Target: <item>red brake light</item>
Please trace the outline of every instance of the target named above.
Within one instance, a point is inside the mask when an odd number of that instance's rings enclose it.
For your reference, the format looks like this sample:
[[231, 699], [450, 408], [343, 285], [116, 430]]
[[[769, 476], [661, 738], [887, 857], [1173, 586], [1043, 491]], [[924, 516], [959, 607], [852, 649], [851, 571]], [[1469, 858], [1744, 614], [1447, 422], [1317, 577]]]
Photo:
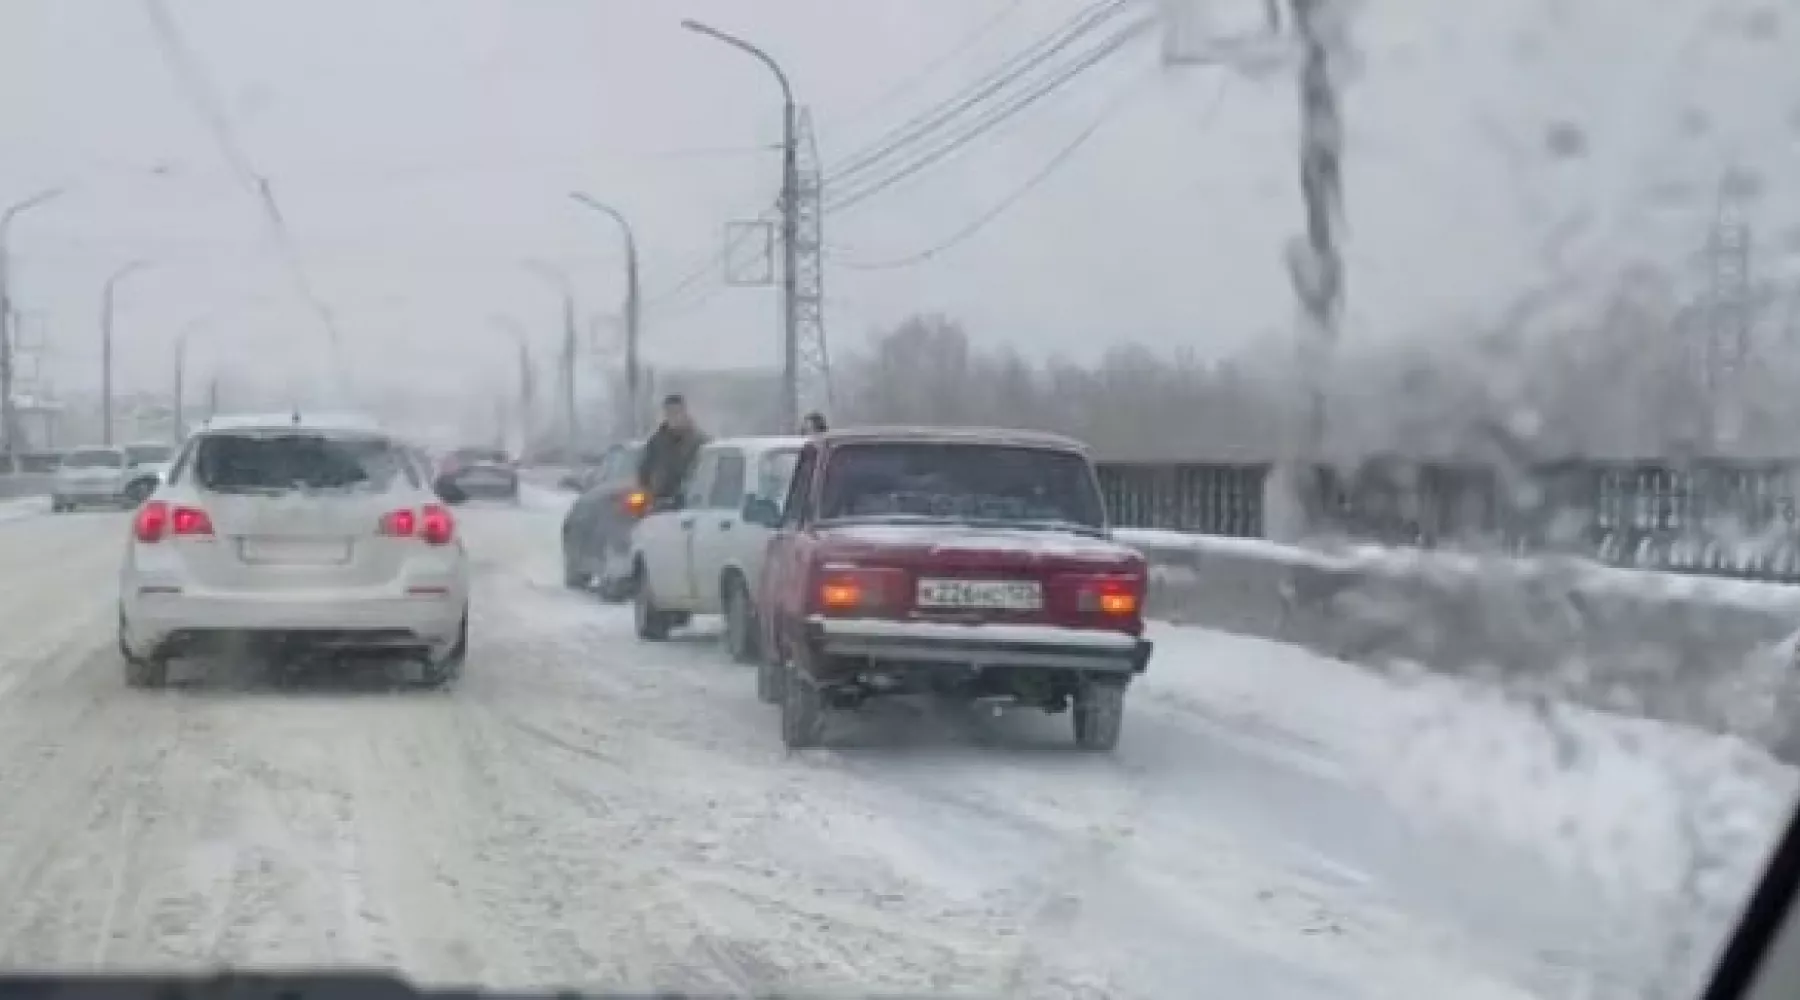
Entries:
[[826, 613], [870, 612], [896, 608], [905, 603], [904, 584], [906, 575], [897, 569], [836, 566], [826, 566], [817, 576], [813, 596], [816, 610]]
[[161, 540], [168, 528], [169, 510], [167, 503], [160, 501], [151, 501], [140, 506], [134, 524], [135, 537], [142, 543], [155, 543]]
[[428, 545], [444, 545], [450, 543], [454, 536], [454, 520], [449, 510], [441, 505], [429, 504], [423, 508], [421, 535]]
[[1135, 617], [1139, 612], [1141, 605], [1141, 582], [1132, 577], [1094, 577], [1084, 582], [1078, 593], [1078, 607], [1081, 612], [1096, 613], [1110, 617], [1126, 618]]
[[171, 533], [176, 536], [212, 536], [215, 532], [208, 513], [201, 509], [179, 506], [172, 509], [170, 517]]
[[426, 504], [420, 512], [409, 508], [392, 511], [381, 518], [379, 525], [379, 533], [386, 537], [405, 538], [417, 537], [432, 545], [446, 545], [454, 538], [454, 521], [448, 509], [440, 505]]
[[140, 507], [134, 522], [134, 534], [139, 541], [145, 543], [158, 543], [166, 537], [197, 536], [210, 536], [214, 534], [214, 528], [209, 516], [203, 509], [181, 506], [172, 507], [163, 501], [150, 501]]

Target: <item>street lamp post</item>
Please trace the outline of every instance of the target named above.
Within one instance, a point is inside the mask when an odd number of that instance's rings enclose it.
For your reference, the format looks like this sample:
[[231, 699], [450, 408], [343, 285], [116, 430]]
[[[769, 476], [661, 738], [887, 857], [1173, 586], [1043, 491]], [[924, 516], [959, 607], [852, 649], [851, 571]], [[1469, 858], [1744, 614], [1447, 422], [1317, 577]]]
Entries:
[[636, 437], [641, 429], [642, 409], [640, 394], [640, 282], [639, 259], [634, 232], [629, 222], [621, 212], [583, 192], [572, 192], [571, 198], [581, 204], [611, 217], [621, 229], [626, 255], [626, 294], [625, 303], [626, 349], [625, 365], [627, 408], [629, 422], [627, 430], [630, 437]]
[[572, 283], [563, 270], [543, 260], [533, 259], [525, 262], [527, 267], [542, 276], [556, 286], [562, 297], [563, 313], [563, 340], [560, 375], [562, 382], [566, 460], [574, 463], [577, 450], [576, 364], [576, 328], [574, 292]]
[[10, 296], [10, 261], [8, 238], [14, 220], [21, 214], [61, 196], [66, 190], [61, 187], [54, 187], [39, 192], [6, 208], [0, 215], [0, 433], [3, 437], [8, 471], [18, 471], [19, 431], [13, 388], [14, 382], [14, 363], [13, 308]]
[[497, 315], [489, 318], [492, 324], [512, 337], [516, 343], [519, 381], [518, 400], [523, 451], [529, 452], [531, 445], [532, 424], [535, 411], [535, 390], [534, 369], [528, 340], [523, 327], [517, 320], [509, 316]]
[[783, 279], [782, 406], [784, 427], [797, 427], [799, 416], [798, 357], [798, 270], [797, 266], [798, 188], [796, 106], [790, 81], [777, 62], [764, 51], [744, 40], [692, 19], [681, 21], [682, 28], [714, 39], [746, 53], [761, 62], [776, 78], [783, 94], [783, 119], [781, 209]]
[[149, 262], [140, 260], [129, 263], [116, 270], [107, 280], [103, 288], [101, 318], [102, 348], [102, 444], [112, 445], [114, 432], [113, 349], [114, 342], [113, 329], [117, 286], [123, 279], [150, 266]]

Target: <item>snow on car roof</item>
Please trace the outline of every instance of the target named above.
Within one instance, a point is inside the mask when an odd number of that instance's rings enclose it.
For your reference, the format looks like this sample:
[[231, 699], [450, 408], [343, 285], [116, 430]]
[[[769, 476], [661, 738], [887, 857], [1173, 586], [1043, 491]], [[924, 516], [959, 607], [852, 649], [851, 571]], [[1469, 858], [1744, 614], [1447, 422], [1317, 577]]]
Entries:
[[715, 439], [707, 443], [707, 448], [733, 448], [753, 452], [761, 452], [787, 448], [801, 448], [808, 440], [803, 436], [790, 435], [788, 436], [746, 436]]
[[218, 415], [205, 419], [197, 430], [201, 432], [235, 430], [271, 430], [293, 428], [344, 431], [379, 432], [383, 429], [378, 421], [362, 415], [339, 413], [310, 413], [303, 411], [288, 411], [284, 413]]
[[1073, 438], [1049, 432], [1019, 429], [977, 427], [873, 426], [861, 426], [853, 428], [831, 430], [820, 436], [828, 444], [857, 443], [871, 441], [909, 441], [1006, 445], [1022, 447], [1050, 448], [1087, 453], [1087, 444]]

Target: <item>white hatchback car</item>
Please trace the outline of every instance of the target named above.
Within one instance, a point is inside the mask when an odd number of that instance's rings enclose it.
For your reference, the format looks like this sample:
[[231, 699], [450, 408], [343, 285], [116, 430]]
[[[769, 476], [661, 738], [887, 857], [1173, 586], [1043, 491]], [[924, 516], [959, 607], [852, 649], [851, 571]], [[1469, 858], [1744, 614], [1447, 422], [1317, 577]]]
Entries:
[[425, 685], [441, 686], [459, 675], [467, 650], [468, 558], [453, 517], [401, 442], [367, 425], [294, 417], [218, 421], [193, 433], [176, 456], [166, 480], [139, 509], [133, 522], [121, 573], [118, 638], [130, 684], [156, 687], [166, 682], [168, 661], [182, 655], [242, 647], [278, 654], [376, 654], [416, 659]]

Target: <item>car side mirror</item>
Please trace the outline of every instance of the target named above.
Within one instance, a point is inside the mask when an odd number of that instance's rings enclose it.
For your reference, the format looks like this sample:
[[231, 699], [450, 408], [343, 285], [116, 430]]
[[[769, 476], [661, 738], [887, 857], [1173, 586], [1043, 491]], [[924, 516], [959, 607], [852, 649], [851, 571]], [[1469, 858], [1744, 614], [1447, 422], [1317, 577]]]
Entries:
[[455, 506], [468, 501], [468, 495], [451, 477], [443, 476], [436, 479], [433, 485], [434, 492], [444, 503]]
[[752, 495], [746, 499], [742, 513], [742, 519], [747, 523], [769, 528], [775, 528], [780, 523], [781, 513], [771, 499]]

